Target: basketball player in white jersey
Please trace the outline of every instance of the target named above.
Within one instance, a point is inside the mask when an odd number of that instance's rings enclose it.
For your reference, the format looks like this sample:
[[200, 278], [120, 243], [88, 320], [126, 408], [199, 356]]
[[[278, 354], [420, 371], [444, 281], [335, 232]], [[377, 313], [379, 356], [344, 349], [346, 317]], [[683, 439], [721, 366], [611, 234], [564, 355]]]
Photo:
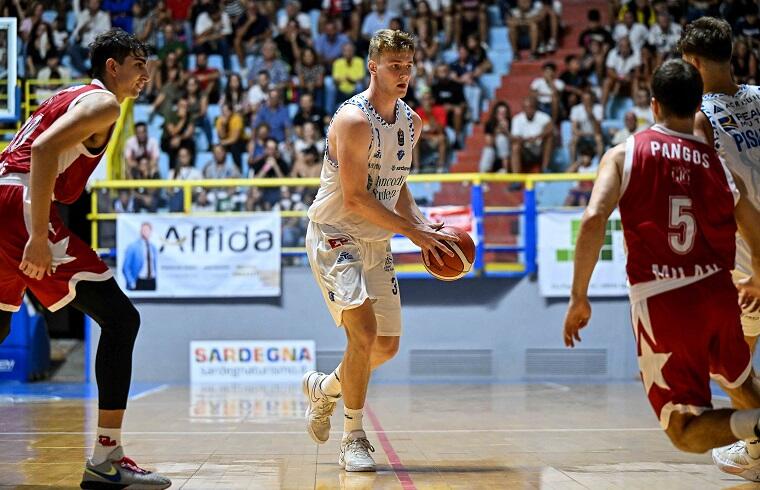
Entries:
[[[695, 133], [714, 146], [730, 171], [736, 175], [745, 183], [747, 190], [746, 196], [756, 208], [760, 208], [760, 87], [751, 85], [737, 85], [732, 77], [731, 62], [733, 41], [731, 27], [725, 20], [705, 16], [686, 26], [679, 43], [679, 48], [684, 59], [695, 66], [703, 77], [704, 89], [701, 111], [696, 114]], [[713, 450], [713, 459], [721, 470], [754, 481], [760, 481], [760, 439], [747, 443], [740, 441], [733, 445]], [[760, 312], [755, 309], [756, 304], [752, 303], [742, 311], [742, 325], [745, 338], [753, 354], [760, 332]], [[745, 278], [752, 272], [751, 255], [747, 243], [737, 234], [737, 251], [735, 269], [733, 273], [735, 281]]]
[[395, 273], [389, 239], [396, 233], [405, 235], [422, 249], [425, 261], [440, 260], [440, 253], [454, 254], [442, 244], [442, 240], [457, 240], [451, 235], [438, 231], [442, 225], [429, 223], [418, 209], [406, 183], [412, 163], [413, 148], [421, 129], [421, 118], [400, 99], [406, 94], [412, 74], [415, 39], [407, 33], [385, 29], [377, 32], [370, 41], [368, 67], [371, 78], [369, 89], [347, 100], [337, 109], [328, 132], [319, 191], [308, 212], [310, 221], [306, 237], [306, 248], [312, 270], [336, 325], [344, 328], [348, 340], [342, 363], [329, 375], [312, 371], [303, 376], [303, 389], [311, 404], [306, 414], [308, 432], [315, 442], [323, 445], [329, 438], [331, 416], [338, 398], [344, 398], [344, 430], [338, 463], [347, 471], [375, 471], [375, 464], [370, 454], [374, 450], [363, 429], [362, 418], [370, 372], [393, 357], [398, 350], [401, 327], [399, 288]]

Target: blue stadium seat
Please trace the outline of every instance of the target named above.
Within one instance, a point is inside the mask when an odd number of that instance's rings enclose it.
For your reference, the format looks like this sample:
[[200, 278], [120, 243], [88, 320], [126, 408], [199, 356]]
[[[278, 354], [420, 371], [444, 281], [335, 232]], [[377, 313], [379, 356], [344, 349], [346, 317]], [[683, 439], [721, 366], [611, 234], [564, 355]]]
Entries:
[[632, 99], [629, 97], [611, 97], [606, 108], [606, 114], [608, 114], [610, 119], [617, 120], [622, 120], [626, 112], [632, 109], [634, 104]]
[[496, 90], [501, 86], [502, 80], [502, 75], [498, 73], [485, 73], [480, 78], [480, 84], [484, 90], [484, 94], [485, 98], [489, 99], [493, 98]]
[[206, 114], [213, 128], [215, 124], [216, 118], [221, 114], [221, 108], [219, 104], [209, 104], [207, 110]]
[[214, 68], [218, 70], [223, 73], [225, 70], [223, 64], [223, 56], [216, 54], [212, 54], [208, 56], [208, 68]]
[[288, 110], [289, 116], [292, 120], [294, 118], [299, 109], [299, 105], [296, 103], [289, 103], [288, 106]]
[[491, 27], [489, 30], [489, 34], [488, 45], [491, 50], [511, 50], [511, 45], [509, 38], [508, 28], [504, 26], [500, 26], [498, 27]]
[[511, 50], [505, 50], [501, 49], [499, 50], [489, 49], [487, 55], [493, 66], [493, 70], [494, 74], [505, 75], [509, 73], [512, 62], [513, 62], [514, 56]]
[[194, 70], [196, 67], [196, 58], [195, 54], [188, 54], [187, 57], [187, 64], [188, 70]]
[[490, 5], [487, 10], [489, 23], [492, 26], [503, 26], [503, 20], [501, 10], [497, 5]]
[[152, 106], [149, 104], [134, 104], [133, 109], [133, 117], [135, 123], [140, 122], [147, 122], [151, 112], [152, 112]]
[[164, 151], [160, 152], [158, 164], [159, 168], [159, 172], [162, 178], [168, 178], [169, 174], [169, 157]]
[[572, 124], [570, 120], [565, 120], [560, 123], [560, 135], [563, 146], [568, 147], [570, 143], [572, 136]]
[[441, 57], [443, 62], [447, 64], [450, 64], [456, 61], [458, 56], [457, 50], [455, 48], [451, 48], [449, 49], [441, 52]]
[[213, 152], [207, 151], [198, 151], [196, 155], [195, 167], [202, 171], [204, 166], [208, 163], [213, 160]]
[[46, 23], [49, 24], [53, 25], [52, 24], [58, 16], [57, 12], [54, 10], [45, 10], [42, 15], [42, 16], [41, 20]]

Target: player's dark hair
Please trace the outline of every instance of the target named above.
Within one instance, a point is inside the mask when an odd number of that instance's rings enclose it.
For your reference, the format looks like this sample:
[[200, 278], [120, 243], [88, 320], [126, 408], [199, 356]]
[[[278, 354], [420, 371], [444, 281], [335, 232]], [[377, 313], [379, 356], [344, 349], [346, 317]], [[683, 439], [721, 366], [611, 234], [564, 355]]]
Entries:
[[700, 74], [694, 66], [680, 59], [670, 59], [657, 68], [652, 76], [651, 89], [653, 96], [657, 101], [665, 114], [683, 118], [692, 117], [700, 106], [702, 98], [703, 84]]
[[135, 123], [135, 129], [140, 128], [138, 127], [143, 127], [147, 129], [147, 123], [143, 121], [140, 121]]
[[712, 17], [702, 17], [692, 22], [686, 26], [678, 43], [678, 51], [684, 54], [696, 56], [717, 62], [730, 62], [732, 54], [732, 29], [729, 23], [725, 20]]
[[146, 58], [150, 51], [149, 46], [139, 40], [134, 36], [119, 28], [115, 28], [98, 35], [96, 39], [89, 45], [90, 51], [91, 70], [93, 78], [101, 78], [105, 73], [105, 68], [106, 62], [109, 58], [113, 58], [117, 63], [122, 64], [128, 55]]

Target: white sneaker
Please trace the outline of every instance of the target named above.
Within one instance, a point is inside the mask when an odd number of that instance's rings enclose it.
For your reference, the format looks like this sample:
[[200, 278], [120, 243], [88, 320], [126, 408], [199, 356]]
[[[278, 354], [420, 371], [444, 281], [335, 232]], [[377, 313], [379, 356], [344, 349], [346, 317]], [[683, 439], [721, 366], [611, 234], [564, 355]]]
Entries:
[[739, 441], [731, 445], [713, 449], [711, 457], [720, 470], [726, 473], [739, 476], [749, 481], [760, 482], [760, 458], [756, 459], [751, 457], [748, 452], [745, 441]]
[[343, 439], [341, 443], [341, 448], [338, 462], [340, 466], [349, 472], [372, 472], [376, 471], [375, 463], [370, 453], [375, 451], [374, 447], [367, 440], [365, 432], [363, 431], [352, 431], [349, 436]]
[[311, 438], [318, 444], [324, 444], [329, 438], [331, 425], [330, 418], [336, 406], [336, 400], [341, 397], [331, 397], [322, 393], [320, 386], [321, 381], [327, 376], [323, 373], [313, 371], [309, 371], [302, 377], [302, 388], [304, 395], [309, 399], [309, 405], [305, 413], [307, 430]]

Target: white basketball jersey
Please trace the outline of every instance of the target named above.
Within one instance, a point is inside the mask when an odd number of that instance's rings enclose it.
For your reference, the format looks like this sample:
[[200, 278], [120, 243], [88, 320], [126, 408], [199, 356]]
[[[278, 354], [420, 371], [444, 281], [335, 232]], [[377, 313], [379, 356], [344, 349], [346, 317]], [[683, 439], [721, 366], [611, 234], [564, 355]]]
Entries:
[[[363, 92], [354, 96], [342, 104], [335, 112], [334, 119], [345, 105], [353, 105], [361, 109], [369, 121], [372, 137], [367, 156], [367, 190], [390, 211], [394, 210], [402, 188], [411, 169], [414, 138], [414, 128], [412, 112], [408, 105], [399, 99], [396, 103], [395, 120], [392, 124], [384, 121], [371, 104]], [[345, 209], [343, 205], [343, 196], [338, 169], [340, 163], [331, 158], [329, 144], [326, 144], [320, 186], [317, 195], [308, 212], [308, 218], [316, 223], [330, 225], [358, 239], [369, 241], [380, 241], [388, 239], [392, 236], [392, 232], [368, 222], [360, 216]]]
[[[713, 128], [714, 146], [730, 171], [739, 176], [747, 188], [747, 197], [760, 210], [760, 87], [752, 85], [741, 85], [738, 91], [733, 95], [709, 93], [703, 95], [701, 109], [710, 121]], [[748, 244], [737, 234], [737, 246], [736, 269], [747, 274], [751, 273], [751, 259]]]

